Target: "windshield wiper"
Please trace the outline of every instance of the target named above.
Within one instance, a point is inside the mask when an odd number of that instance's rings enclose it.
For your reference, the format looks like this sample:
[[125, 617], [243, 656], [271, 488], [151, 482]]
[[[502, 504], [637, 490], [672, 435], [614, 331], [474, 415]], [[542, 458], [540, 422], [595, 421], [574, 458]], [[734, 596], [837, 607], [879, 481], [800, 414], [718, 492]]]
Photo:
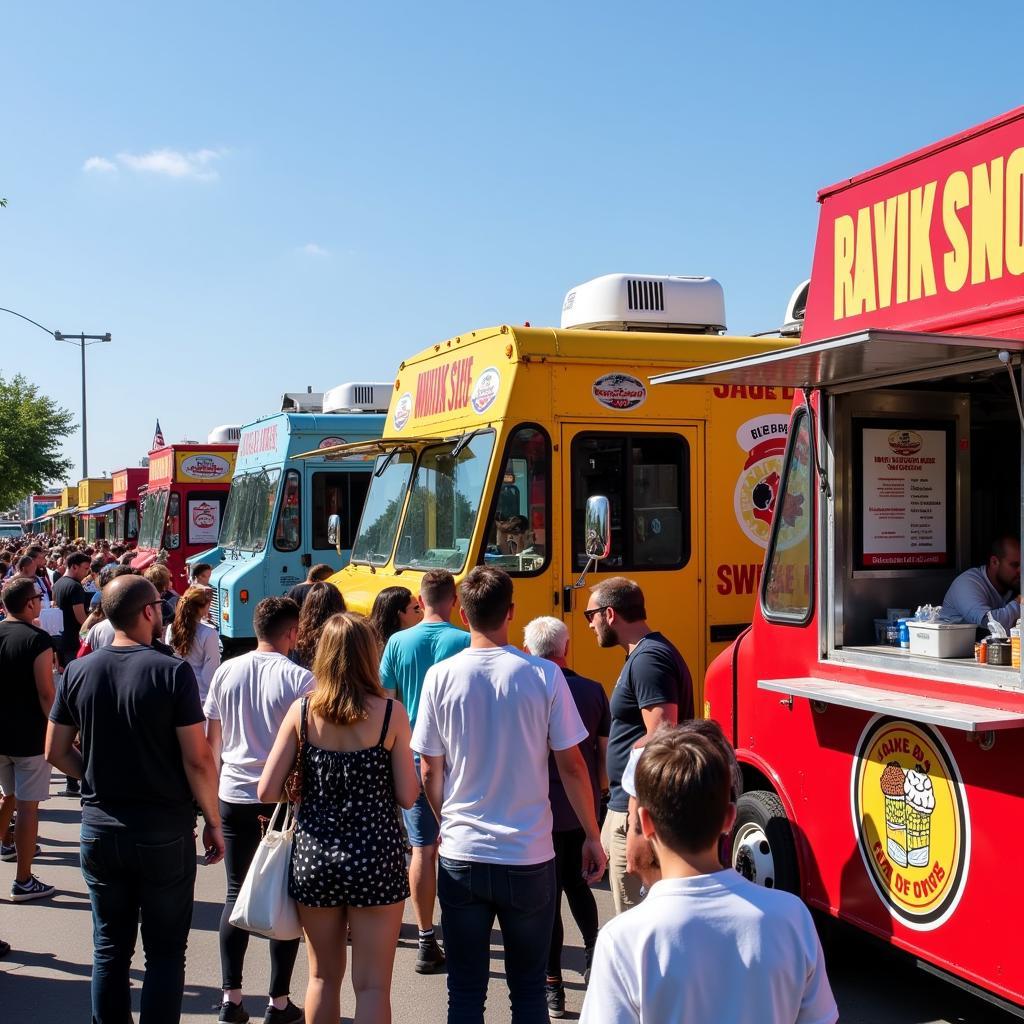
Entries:
[[379, 467], [374, 472], [374, 478], [380, 478], [401, 449], [399, 447], [395, 447], [383, 457], [383, 461]]
[[456, 444], [450, 453], [450, 458], [457, 458], [465, 448], [477, 435], [481, 433], [484, 428], [476, 428], [467, 434], [463, 435]]

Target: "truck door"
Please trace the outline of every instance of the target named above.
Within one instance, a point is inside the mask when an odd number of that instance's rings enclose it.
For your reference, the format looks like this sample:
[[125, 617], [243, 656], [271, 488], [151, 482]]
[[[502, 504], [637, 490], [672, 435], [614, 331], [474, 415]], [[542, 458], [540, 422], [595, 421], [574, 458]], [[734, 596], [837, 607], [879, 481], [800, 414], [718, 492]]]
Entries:
[[[312, 472], [312, 508], [311, 551], [312, 563], [325, 562], [339, 568], [347, 564], [371, 478], [371, 473], [337, 470], [318, 470]], [[341, 544], [343, 558], [340, 566], [334, 545], [328, 542], [327, 530], [329, 518], [336, 513], [341, 519]]]
[[623, 663], [622, 648], [600, 649], [583, 615], [592, 587], [601, 580], [620, 575], [637, 581], [644, 593], [650, 628], [661, 631], [677, 646], [687, 663], [696, 687], [703, 675], [705, 660], [702, 640], [705, 615], [704, 572], [703, 424], [631, 425], [628, 432], [592, 424], [562, 424], [562, 491], [563, 583], [568, 589], [586, 566], [583, 537], [584, 514], [587, 498], [599, 494], [608, 497], [611, 506], [612, 548], [610, 557], [587, 575], [586, 587], [577, 591], [563, 590], [563, 617], [570, 631], [569, 664], [577, 671], [601, 682], [610, 693]]

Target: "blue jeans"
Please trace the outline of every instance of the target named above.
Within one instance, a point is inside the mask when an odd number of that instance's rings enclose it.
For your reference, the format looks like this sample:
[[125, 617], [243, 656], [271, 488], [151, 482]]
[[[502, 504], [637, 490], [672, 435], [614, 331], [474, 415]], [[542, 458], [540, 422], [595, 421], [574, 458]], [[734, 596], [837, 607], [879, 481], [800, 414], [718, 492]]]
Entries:
[[185, 969], [185, 953], [192, 916], [196, 861], [195, 843], [191, 832], [142, 832], [98, 829], [83, 823], [81, 838], [81, 868], [89, 890], [93, 916], [94, 965], [91, 986], [93, 1024], [128, 1024], [132, 1022], [129, 972], [140, 922], [146, 967], [141, 996], [140, 1024], [176, 1024], [180, 1019]]
[[504, 943], [506, 977], [509, 989], [512, 1024], [548, 1024], [544, 985], [549, 942], [555, 909], [555, 860], [533, 865], [503, 865], [452, 860], [441, 855], [438, 882], [448, 973], [448, 1024], [483, 1024], [490, 965], [490, 935], [496, 916]]

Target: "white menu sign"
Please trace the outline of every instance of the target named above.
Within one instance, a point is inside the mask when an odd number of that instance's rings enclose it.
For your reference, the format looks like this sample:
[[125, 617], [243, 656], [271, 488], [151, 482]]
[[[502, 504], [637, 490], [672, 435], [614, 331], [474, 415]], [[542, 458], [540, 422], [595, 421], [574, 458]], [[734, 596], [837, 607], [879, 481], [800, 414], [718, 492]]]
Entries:
[[219, 525], [220, 507], [218, 502], [205, 500], [188, 500], [188, 545], [216, 544], [219, 532]]
[[864, 428], [862, 464], [862, 564], [866, 567], [909, 567], [921, 565], [948, 565], [950, 556], [947, 547], [947, 433], [943, 430]]

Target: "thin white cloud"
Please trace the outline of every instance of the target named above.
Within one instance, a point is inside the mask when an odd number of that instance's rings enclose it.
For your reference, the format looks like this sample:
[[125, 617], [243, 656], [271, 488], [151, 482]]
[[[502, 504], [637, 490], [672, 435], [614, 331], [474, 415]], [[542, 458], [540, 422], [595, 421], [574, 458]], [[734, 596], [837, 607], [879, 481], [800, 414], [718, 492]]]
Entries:
[[193, 151], [179, 151], [161, 147], [141, 154], [123, 152], [116, 155], [116, 162], [101, 156], [90, 157], [83, 166], [83, 171], [111, 173], [121, 167], [137, 173], [154, 174], [172, 178], [211, 181], [219, 178], [215, 163], [224, 156], [224, 150], [205, 148]]
[[329, 250], [313, 242], [308, 242], [303, 246], [301, 251], [309, 255], [316, 257], [325, 257], [330, 255]]
[[167, 149], [157, 149], [141, 155], [122, 153], [117, 156], [118, 162], [136, 172], [159, 174], [174, 178], [191, 178], [199, 180], [215, 180], [219, 175], [212, 165], [223, 156], [222, 151], [204, 148], [193, 152], [184, 152]]
[[82, 168], [85, 172], [108, 173], [115, 172], [117, 168], [113, 162], [105, 158], [98, 156], [94, 156], [87, 159], [84, 163]]

